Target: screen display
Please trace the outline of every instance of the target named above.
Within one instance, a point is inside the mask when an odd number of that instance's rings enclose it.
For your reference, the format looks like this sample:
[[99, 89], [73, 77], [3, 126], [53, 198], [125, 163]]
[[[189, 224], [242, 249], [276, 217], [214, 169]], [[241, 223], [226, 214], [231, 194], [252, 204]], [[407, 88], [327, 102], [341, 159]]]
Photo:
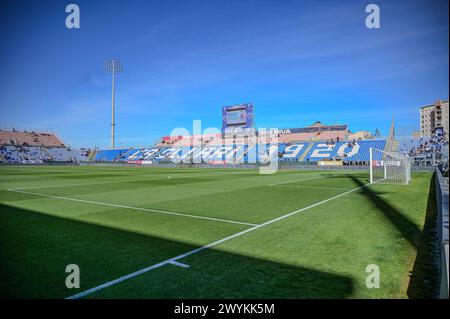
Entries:
[[252, 103], [246, 103], [244, 104], [238, 104], [226, 106], [222, 106], [222, 132], [226, 132], [228, 130], [230, 134], [231, 130], [239, 129], [248, 129], [254, 127], [254, 112]]
[[227, 112], [227, 124], [229, 125], [238, 124], [242, 124], [246, 123], [247, 119], [246, 118], [246, 111], [244, 110], [238, 110], [234, 111], [231, 111]]

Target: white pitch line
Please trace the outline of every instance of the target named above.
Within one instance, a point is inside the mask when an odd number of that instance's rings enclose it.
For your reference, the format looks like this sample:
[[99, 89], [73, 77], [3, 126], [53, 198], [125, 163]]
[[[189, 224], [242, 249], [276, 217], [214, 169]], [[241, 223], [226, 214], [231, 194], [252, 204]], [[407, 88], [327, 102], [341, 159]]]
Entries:
[[249, 226], [256, 226], [257, 224], [243, 222], [224, 219], [203, 216], [187, 214], [169, 211], [158, 210], [156, 209], [144, 208], [122, 205], [102, 202], [87, 200], [73, 198], [67, 197], [50, 195], [46, 194], [25, 191], [14, 189], [8, 189], [7, 191], [20, 193], [56, 199], [85, 203], [100, 205], [115, 207], [133, 210], [139, 211], [143, 211], [152, 212], [171, 215], [181, 216], [191, 218], [208, 220], [235, 224], [239, 224]]
[[189, 268], [190, 266], [190, 265], [183, 263], [175, 261], [171, 261], [173, 262], [170, 262], [170, 264], [184, 268]]
[[263, 223], [229, 236], [208, 244], [192, 250], [177, 256], [158, 263], [118, 278], [100, 285], [68, 297], [65, 299], [76, 299], [84, 297], [98, 291], [138, 276], [142, 274], [165, 265], [170, 264], [178, 260], [200, 252], [227, 241], [276, 222], [296, 214], [307, 210], [323, 204], [358, 190], [366, 186], [370, 185], [370, 183], [364, 185], [337, 195], [300, 209], [281, 216]]
[[294, 185], [296, 186], [286, 185], [272, 185], [275, 186], [279, 187], [294, 188], [299, 188], [314, 189], [318, 189], [335, 190], [350, 190], [349, 188], [325, 187], [304, 186], [300, 186]]
[[294, 180], [282, 182], [268, 184], [268, 186], [273, 186], [285, 184], [290, 183], [305, 181], [311, 180], [324, 178], [328, 176], [319, 175], [321, 176], [316, 176], [311, 178], [303, 179]]

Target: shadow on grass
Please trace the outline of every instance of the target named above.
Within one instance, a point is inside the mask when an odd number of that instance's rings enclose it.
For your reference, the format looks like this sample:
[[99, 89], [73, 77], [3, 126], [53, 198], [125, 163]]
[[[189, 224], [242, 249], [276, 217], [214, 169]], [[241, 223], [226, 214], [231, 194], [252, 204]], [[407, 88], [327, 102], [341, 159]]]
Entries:
[[427, 204], [427, 211], [423, 231], [421, 235], [416, 258], [412, 272], [407, 293], [410, 298], [437, 298], [439, 293], [439, 268], [438, 251], [437, 214], [436, 191], [435, 176], [434, 174], [430, 182], [430, 189]]
[[[2, 280], [0, 287], [0, 298], [63, 298], [194, 249], [199, 247], [190, 244], [62, 218], [0, 204], [0, 273]], [[214, 249], [210, 249], [187, 258], [191, 265], [188, 269], [167, 265], [113, 287], [107, 288], [94, 297], [201, 298], [346, 298], [353, 292], [353, 281], [349, 278], [300, 267], [229, 253]], [[65, 284], [66, 274], [65, 267], [69, 264], [76, 264], [80, 266], [81, 280], [81, 289], [66, 289]]]
[[374, 191], [369, 187], [361, 187], [367, 185], [351, 175], [346, 175], [351, 179], [352, 179], [357, 186], [360, 187], [359, 193], [365, 196], [383, 213], [397, 229], [403, 237], [409, 241], [416, 249], [419, 245], [419, 240], [421, 233], [421, 231], [414, 222], [413, 222], [407, 217], [399, 210], [390, 204], [381, 197], [378, 193]]
[[[412, 222], [397, 209], [384, 200], [375, 192], [368, 187], [361, 188], [361, 193], [369, 198], [385, 215], [399, 231], [417, 250], [417, 254], [411, 275], [407, 293], [408, 297], [413, 298], [436, 298], [439, 287], [439, 265], [437, 261], [437, 231], [436, 226], [437, 214], [436, 201], [435, 178], [434, 174], [430, 182], [429, 191], [427, 202], [427, 209], [423, 231], [422, 231]], [[358, 179], [353, 180], [359, 186], [364, 186]]]

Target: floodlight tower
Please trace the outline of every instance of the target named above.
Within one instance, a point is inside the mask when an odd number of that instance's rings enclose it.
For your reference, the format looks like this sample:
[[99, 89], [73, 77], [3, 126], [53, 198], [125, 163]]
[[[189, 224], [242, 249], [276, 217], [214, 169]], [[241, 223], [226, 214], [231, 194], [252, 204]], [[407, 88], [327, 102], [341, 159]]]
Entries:
[[115, 59], [110, 59], [105, 61], [105, 71], [109, 73], [112, 73], [112, 106], [111, 104], [112, 110], [111, 132], [111, 148], [114, 149], [115, 145], [115, 73], [124, 71], [123, 70], [123, 64], [121, 60]]

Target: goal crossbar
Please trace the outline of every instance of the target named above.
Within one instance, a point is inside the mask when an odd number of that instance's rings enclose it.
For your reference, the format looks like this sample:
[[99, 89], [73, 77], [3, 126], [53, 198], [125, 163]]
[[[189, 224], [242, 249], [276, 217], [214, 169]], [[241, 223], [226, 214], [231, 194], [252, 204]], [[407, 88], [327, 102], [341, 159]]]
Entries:
[[369, 151], [370, 175], [370, 183], [393, 184], [408, 184], [411, 179], [411, 169], [410, 158], [406, 155], [399, 153], [388, 152], [370, 147]]

